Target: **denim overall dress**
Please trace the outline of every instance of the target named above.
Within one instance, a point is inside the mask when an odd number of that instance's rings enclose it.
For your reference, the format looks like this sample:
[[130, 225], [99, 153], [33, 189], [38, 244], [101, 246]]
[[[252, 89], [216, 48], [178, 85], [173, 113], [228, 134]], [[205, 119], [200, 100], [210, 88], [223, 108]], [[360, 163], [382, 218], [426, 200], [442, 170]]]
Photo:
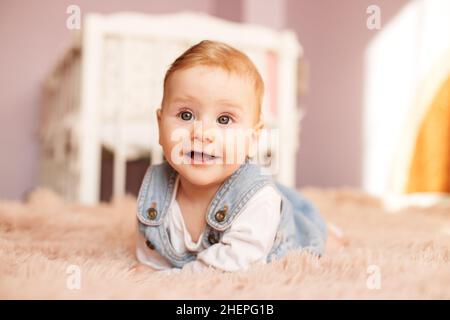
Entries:
[[[239, 215], [246, 204], [258, 190], [267, 185], [275, 186], [281, 196], [280, 219], [274, 243], [267, 257], [267, 263], [276, 258], [280, 258], [290, 250], [295, 249], [306, 250], [318, 256], [322, 255], [325, 246], [327, 235], [325, 223], [315, 208], [297, 191], [275, 182], [271, 176], [261, 174], [261, 167], [246, 160], [231, 176], [227, 178], [216, 193], [209, 206], [206, 215], [206, 228], [201, 241], [205, 248], [220, 242], [222, 235]], [[174, 189], [177, 173], [167, 162], [157, 165], [152, 165], [148, 168], [139, 191], [137, 207], [138, 228], [140, 233], [145, 237], [147, 248], [157, 251], [171, 263], [173, 267], [181, 268], [187, 263], [196, 259], [196, 252], [177, 253], [170, 242], [170, 235], [164, 224]]]

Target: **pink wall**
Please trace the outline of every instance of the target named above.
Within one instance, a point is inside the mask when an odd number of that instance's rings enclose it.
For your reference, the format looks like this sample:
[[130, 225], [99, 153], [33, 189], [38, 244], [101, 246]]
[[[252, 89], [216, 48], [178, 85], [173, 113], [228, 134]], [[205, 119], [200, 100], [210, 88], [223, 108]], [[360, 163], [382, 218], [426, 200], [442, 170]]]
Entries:
[[[124, 10], [152, 13], [164, 13], [182, 10], [194, 10], [212, 14], [235, 21], [248, 21], [263, 24], [272, 28], [288, 27], [295, 30], [304, 48], [311, 67], [310, 91], [303, 101], [308, 112], [302, 126], [299, 162], [298, 185], [337, 186], [342, 185], [361, 186], [361, 115], [363, 67], [363, 50], [375, 32], [366, 29], [366, 9], [369, 4], [378, 4], [382, 11], [382, 24], [386, 22], [408, 0], [317, 0], [266, 0], [265, 6], [259, 6], [256, 0], [172, 0], [168, 1], [150, 0], [109, 1], [69, 0], [43, 0], [39, 1], [11, 0], [1, 0], [0, 5], [0, 37], [2, 45], [0, 52], [0, 145], [2, 152], [0, 159], [0, 198], [21, 198], [37, 184], [38, 148], [37, 130], [39, 121], [40, 91], [42, 81], [58, 57], [68, 45], [70, 37], [65, 25], [67, 16], [66, 9], [68, 5], [77, 4], [83, 12], [93, 11], [105, 13]], [[286, 7], [275, 11], [277, 5]]]
[[408, 0], [322, 0], [318, 1], [302, 0], [288, 0], [286, 26], [295, 30], [305, 51], [305, 55], [310, 67], [309, 91], [301, 102], [306, 107], [307, 113], [302, 124], [298, 162], [297, 181], [299, 186], [311, 185], [329, 187], [346, 185], [360, 188], [362, 176], [362, 117], [363, 85], [363, 59], [364, 51], [370, 40], [378, 31], [370, 31], [366, 26], [367, 16], [366, 9], [370, 4], [379, 5], [381, 12], [381, 27], [391, 19]]

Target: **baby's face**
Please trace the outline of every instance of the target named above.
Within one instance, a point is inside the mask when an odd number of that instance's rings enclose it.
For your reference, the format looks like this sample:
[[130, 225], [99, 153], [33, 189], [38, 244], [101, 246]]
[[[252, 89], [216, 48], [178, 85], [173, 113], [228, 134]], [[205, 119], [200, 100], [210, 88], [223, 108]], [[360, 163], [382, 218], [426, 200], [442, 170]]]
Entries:
[[254, 152], [259, 130], [263, 127], [256, 114], [254, 87], [248, 79], [235, 74], [231, 74], [219, 68], [199, 66], [176, 71], [170, 76], [166, 89], [166, 96], [164, 105], [157, 113], [159, 128], [159, 142], [163, 149], [165, 157], [171, 166], [182, 176], [195, 185], [203, 186], [220, 183], [232, 174], [245, 160], [247, 156], [252, 156]]

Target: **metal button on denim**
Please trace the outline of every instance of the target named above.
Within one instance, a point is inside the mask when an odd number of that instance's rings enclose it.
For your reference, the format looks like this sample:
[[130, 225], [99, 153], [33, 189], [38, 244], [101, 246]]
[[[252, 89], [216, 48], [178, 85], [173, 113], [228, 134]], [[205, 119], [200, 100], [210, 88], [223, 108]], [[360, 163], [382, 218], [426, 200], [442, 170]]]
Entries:
[[224, 220], [227, 212], [228, 208], [226, 205], [223, 210], [219, 210], [215, 215], [215, 217], [216, 221], [221, 222]]
[[218, 243], [218, 239], [216, 235], [214, 233], [210, 233], [208, 237], [208, 241], [212, 244]]
[[148, 240], [146, 240], [146, 244], [149, 249], [154, 250], [155, 248], [153, 244]]
[[154, 201], [151, 206], [147, 211], [147, 215], [149, 219], [153, 220], [156, 219], [157, 215], [156, 204]]

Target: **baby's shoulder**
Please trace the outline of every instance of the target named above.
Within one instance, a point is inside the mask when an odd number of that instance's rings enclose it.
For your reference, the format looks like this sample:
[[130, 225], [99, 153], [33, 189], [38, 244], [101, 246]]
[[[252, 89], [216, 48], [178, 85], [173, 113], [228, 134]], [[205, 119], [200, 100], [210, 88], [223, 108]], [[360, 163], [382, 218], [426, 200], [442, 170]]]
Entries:
[[267, 184], [257, 191], [250, 199], [244, 209], [242, 213], [249, 212], [260, 212], [265, 211], [270, 214], [275, 212], [279, 213], [280, 204], [282, 199], [280, 194], [276, 187], [271, 184]]
[[281, 196], [278, 190], [274, 184], [269, 183], [259, 189], [252, 198], [251, 200], [254, 201], [268, 201], [281, 200]]
[[230, 229], [241, 229], [241, 225], [252, 226], [256, 227], [256, 225], [275, 226], [278, 224], [280, 218], [281, 208], [281, 196], [277, 189], [272, 184], [266, 185], [256, 192], [242, 209], [240, 213], [236, 218], [232, 228]]

